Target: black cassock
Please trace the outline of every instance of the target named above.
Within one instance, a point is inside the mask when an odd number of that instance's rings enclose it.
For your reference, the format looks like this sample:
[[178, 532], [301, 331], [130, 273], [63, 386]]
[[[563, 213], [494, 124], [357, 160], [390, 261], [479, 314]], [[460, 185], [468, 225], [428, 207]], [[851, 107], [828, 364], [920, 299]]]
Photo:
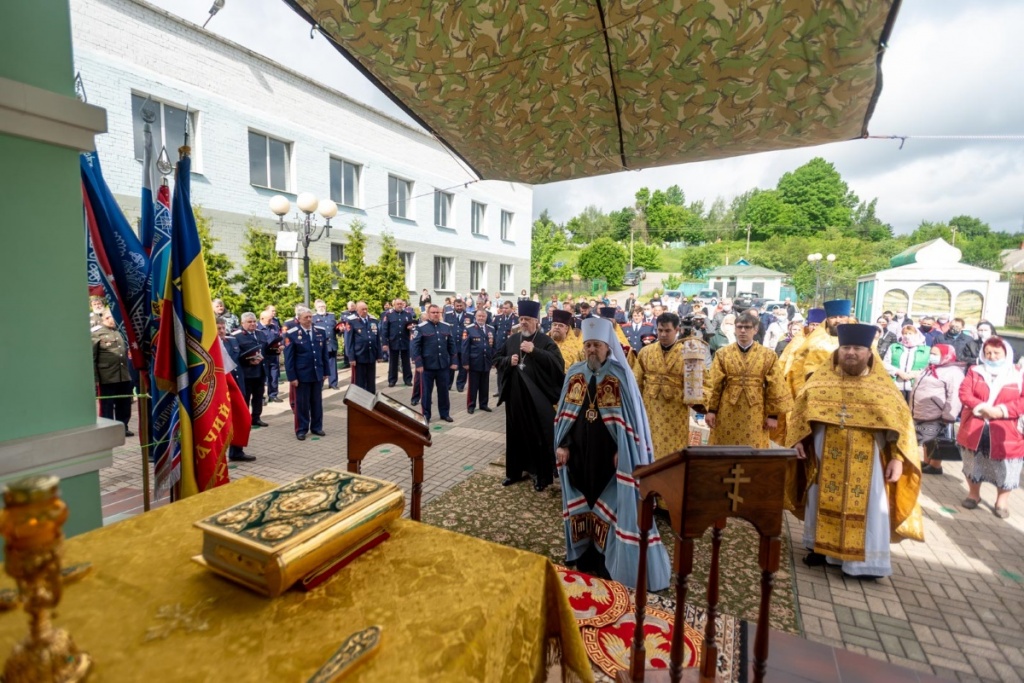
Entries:
[[[584, 495], [589, 506], [593, 506], [617, 472], [614, 458], [617, 451], [617, 443], [600, 417], [592, 422], [588, 421], [585, 416], [586, 410], [581, 410], [574, 423], [559, 445], [569, 449], [570, 457], [567, 464], [569, 478], [572, 485]], [[588, 390], [590, 396], [597, 397], [596, 374], [590, 378]]]
[[[497, 351], [493, 362], [499, 377], [500, 394], [498, 405], [504, 404], [506, 413], [506, 476], [514, 480], [520, 479], [524, 471], [529, 472], [539, 487], [552, 484], [554, 464], [554, 406], [558, 403], [564, 379], [564, 365], [559, 348], [547, 335], [539, 331], [531, 337], [518, 333], [508, 338], [502, 348]], [[534, 342], [534, 350], [526, 355], [519, 350], [524, 340]], [[520, 358], [518, 367], [511, 364], [511, 356], [517, 354]]]

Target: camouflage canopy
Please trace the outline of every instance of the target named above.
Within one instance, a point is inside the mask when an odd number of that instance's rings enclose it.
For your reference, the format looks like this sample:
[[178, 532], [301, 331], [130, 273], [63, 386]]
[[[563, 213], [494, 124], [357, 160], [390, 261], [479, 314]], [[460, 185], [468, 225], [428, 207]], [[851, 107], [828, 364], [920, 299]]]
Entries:
[[398, 104], [485, 178], [538, 183], [810, 145], [862, 137], [881, 89], [880, 61], [901, 0], [416, 0], [284, 0], [332, 40], [340, 52]]

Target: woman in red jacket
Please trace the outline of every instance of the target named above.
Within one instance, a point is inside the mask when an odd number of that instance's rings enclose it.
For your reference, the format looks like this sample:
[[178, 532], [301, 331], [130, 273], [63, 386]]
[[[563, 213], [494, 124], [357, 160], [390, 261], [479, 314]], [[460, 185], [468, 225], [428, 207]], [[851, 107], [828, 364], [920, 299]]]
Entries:
[[970, 368], [960, 388], [959, 396], [962, 403], [961, 426], [957, 439], [963, 458], [963, 471], [969, 486], [969, 494], [962, 504], [965, 509], [976, 509], [981, 499], [980, 488], [982, 483], [991, 483], [998, 489], [993, 513], [1000, 518], [1009, 517], [1008, 498], [1012, 490], [1018, 488], [1024, 459], [1024, 438], [1018, 430], [1018, 419], [1024, 411], [1024, 382], [1021, 371], [1014, 366], [1012, 349], [1001, 337], [992, 337], [985, 342], [982, 348], [983, 363]]

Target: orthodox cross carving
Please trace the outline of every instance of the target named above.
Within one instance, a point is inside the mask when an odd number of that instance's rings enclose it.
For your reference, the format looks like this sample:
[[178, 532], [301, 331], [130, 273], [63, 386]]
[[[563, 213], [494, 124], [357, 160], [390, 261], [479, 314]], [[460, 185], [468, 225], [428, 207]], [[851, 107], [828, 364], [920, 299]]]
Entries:
[[839, 425], [841, 429], [846, 429], [846, 419], [854, 416], [847, 411], [847, 407], [844, 402], [840, 410], [837, 414], [837, 416], [840, 420]]
[[745, 501], [739, 494], [740, 485], [751, 482], [750, 478], [741, 476], [744, 472], [742, 465], [736, 464], [729, 472], [734, 476], [723, 478], [723, 483], [733, 485], [733, 490], [728, 492], [727, 496], [732, 502], [731, 509], [734, 513], [737, 509], [739, 504]]

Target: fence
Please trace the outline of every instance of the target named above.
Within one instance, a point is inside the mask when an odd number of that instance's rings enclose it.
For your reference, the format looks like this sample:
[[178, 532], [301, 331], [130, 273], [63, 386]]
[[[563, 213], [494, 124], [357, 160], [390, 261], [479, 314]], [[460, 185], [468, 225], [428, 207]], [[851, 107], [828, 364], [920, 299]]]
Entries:
[[1024, 273], [1014, 273], [1009, 274], [1010, 282], [1007, 305], [1006, 318], [1006, 325], [1010, 327], [1024, 327]]
[[582, 295], [590, 296], [604, 293], [607, 289], [607, 282], [603, 279], [581, 279], [577, 280], [569, 280], [549, 283], [532, 289], [532, 293], [541, 301], [549, 301], [552, 294], [557, 295], [560, 302], [568, 295], [575, 297]]

